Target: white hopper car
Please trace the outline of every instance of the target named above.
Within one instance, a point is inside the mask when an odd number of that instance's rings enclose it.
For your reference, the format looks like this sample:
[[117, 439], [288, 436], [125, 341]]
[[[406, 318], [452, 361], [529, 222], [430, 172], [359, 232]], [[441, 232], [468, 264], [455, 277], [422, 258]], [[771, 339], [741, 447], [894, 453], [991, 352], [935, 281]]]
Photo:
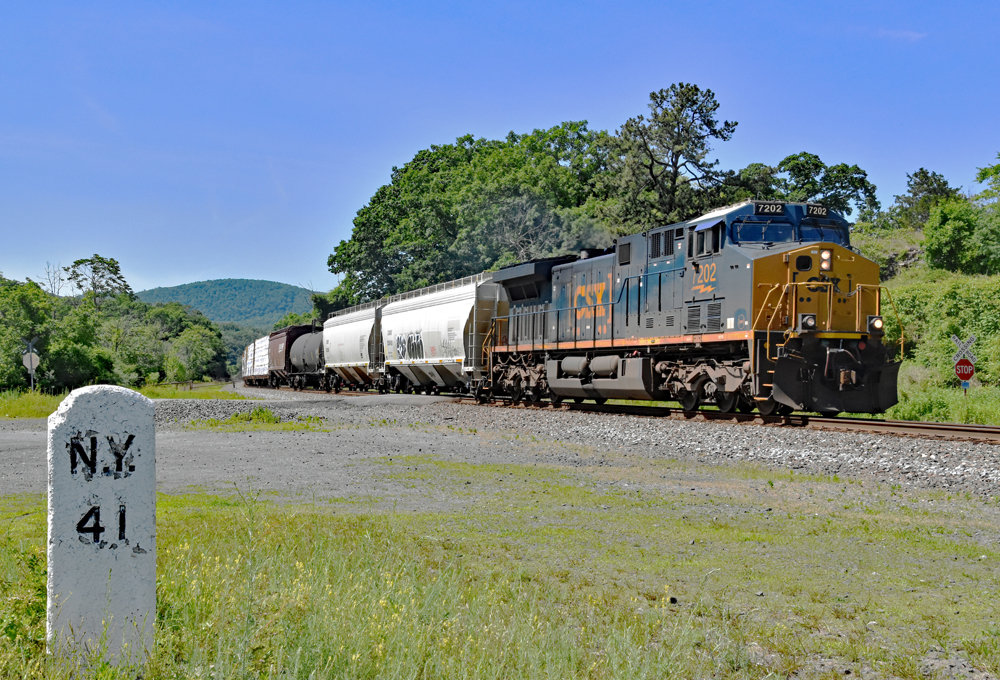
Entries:
[[507, 304], [502, 287], [492, 282], [492, 274], [484, 273], [406, 293], [333, 313], [324, 325], [324, 343], [327, 373], [335, 375], [334, 386], [347, 385], [363, 389], [377, 388], [381, 391], [413, 392], [467, 391], [471, 381], [484, 379], [484, 345], [497, 312], [506, 313]]

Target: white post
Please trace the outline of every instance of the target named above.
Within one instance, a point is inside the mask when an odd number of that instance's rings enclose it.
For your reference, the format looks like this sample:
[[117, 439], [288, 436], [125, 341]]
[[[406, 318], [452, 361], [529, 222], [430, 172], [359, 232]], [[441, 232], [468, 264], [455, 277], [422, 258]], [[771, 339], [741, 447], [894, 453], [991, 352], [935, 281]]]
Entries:
[[135, 391], [115, 386], [93, 386], [74, 390], [48, 419], [48, 571], [47, 642], [49, 653], [94, 656], [115, 663], [142, 663], [153, 649], [156, 596], [155, 521], [155, 443], [153, 402]]

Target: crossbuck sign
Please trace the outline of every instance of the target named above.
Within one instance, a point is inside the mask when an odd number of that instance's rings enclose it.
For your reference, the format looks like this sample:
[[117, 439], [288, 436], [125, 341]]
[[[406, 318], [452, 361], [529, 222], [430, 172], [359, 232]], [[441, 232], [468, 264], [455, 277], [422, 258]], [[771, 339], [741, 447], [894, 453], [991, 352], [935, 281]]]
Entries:
[[952, 358], [953, 363], [956, 363], [964, 358], [975, 364], [977, 359], [970, 349], [976, 339], [976, 335], [970, 335], [967, 341], [963, 343], [958, 336], [952, 335], [951, 339], [958, 348], [958, 350]]

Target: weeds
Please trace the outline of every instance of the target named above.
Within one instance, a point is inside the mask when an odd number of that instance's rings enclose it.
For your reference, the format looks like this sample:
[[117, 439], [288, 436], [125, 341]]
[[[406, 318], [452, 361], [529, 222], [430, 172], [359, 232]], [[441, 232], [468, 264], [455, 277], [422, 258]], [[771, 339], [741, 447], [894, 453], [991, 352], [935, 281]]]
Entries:
[[316, 431], [326, 431], [319, 428], [324, 422], [323, 418], [315, 416], [299, 416], [290, 421], [284, 421], [269, 408], [259, 406], [248, 412], [235, 414], [226, 419], [210, 419], [193, 421], [185, 426], [191, 429], [214, 429], [229, 432], [258, 431], [295, 431], [299, 430]]
[[44, 418], [56, 410], [67, 393], [55, 395], [46, 394], [39, 391], [25, 391], [12, 390], [0, 392], [0, 418]]

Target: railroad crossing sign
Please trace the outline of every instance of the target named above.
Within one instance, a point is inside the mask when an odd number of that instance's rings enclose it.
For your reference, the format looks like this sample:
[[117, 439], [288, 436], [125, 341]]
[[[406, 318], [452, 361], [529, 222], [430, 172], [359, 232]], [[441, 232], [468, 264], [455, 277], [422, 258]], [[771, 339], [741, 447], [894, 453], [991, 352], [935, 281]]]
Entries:
[[34, 391], [34, 382], [35, 370], [39, 364], [39, 358], [35, 351], [35, 345], [38, 341], [40, 337], [36, 336], [29, 340], [26, 336], [21, 338], [26, 347], [22, 352], [23, 357], [22, 362], [29, 371], [31, 380], [31, 390]]
[[966, 359], [972, 363], [976, 363], [976, 357], [972, 353], [970, 349], [976, 339], [976, 335], [970, 335], [967, 341], [963, 343], [958, 336], [952, 335], [951, 339], [958, 348], [958, 352], [952, 357], [953, 363], [958, 364], [959, 360]]
[[26, 369], [33, 373], [39, 364], [39, 356], [33, 352], [23, 354], [22, 361]]
[[964, 358], [955, 363], [955, 374], [963, 383], [967, 383], [973, 377], [975, 370], [973, 363], [969, 360]]

